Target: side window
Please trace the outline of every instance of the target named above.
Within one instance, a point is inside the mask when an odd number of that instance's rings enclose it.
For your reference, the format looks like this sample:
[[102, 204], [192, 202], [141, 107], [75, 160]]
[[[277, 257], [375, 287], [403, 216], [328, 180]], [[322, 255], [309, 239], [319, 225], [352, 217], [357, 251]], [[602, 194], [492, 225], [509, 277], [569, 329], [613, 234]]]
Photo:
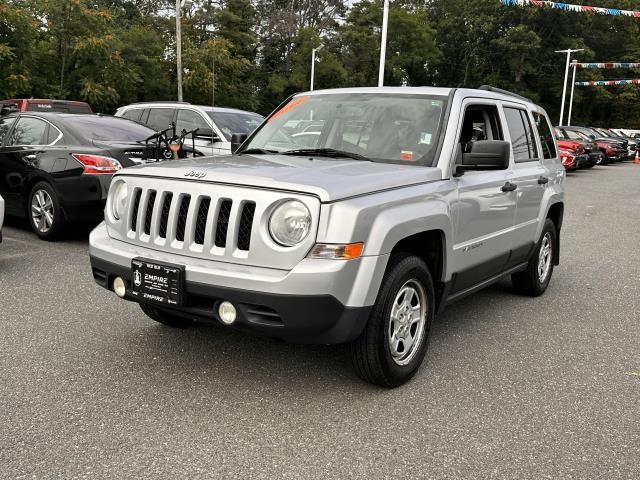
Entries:
[[0, 121], [0, 146], [4, 145], [4, 141], [8, 134], [15, 120], [15, 116], [10, 118], [1, 118]]
[[526, 111], [517, 108], [505, 107], [504, 110], [507, 123], [507, 127], [510, 133], [515, 162], [518, 163], [531, 161], [538, 158], [536, 145], [534, 140], [532, 128], [527, 115]]
[[[467, 153], [471, 152], [474, 142], [482, 140], [503, 140], [504, 137], [496, 105], [469, 105], [465, 111], [459, 142], [461, 146], [460, 153]], [[461, 156], [459, 158], [461, 162]]]
[[534, 112], [533, 115], [534, 119], [541, 142], [542, 148], [543, 158], [548, 159], [555, 158], [557, 155], [555, 140], [550, 126], [546, 117], [538, 113]]
[[151, 128], [155, 130], [164, 130], [170, 127], [171, 123], [173, 122], [174, 114], [175, 110], [171, 108], [154, 108], [150, 109], [148, 119], [146, 123]]
[[135, 121], [139, 121], [143, 110], [138, 108], [136, 109], [132, 109], [128, 110], [123, 113], [122, 117], [128, 119]]
[[197, 128], [202, 129], [210, 129], [210, 126], [200, 114], [192, 110], [180, 109], [177, 116], [176, 127], [177, 132], [182, 132], [182, 130], [190, 131]]
[[18, 120], [11, 136], [9, 143], [11, 145], [43, 145], [46, 143], [47, 123], [39, 119], [28, 117], [23, 117]]

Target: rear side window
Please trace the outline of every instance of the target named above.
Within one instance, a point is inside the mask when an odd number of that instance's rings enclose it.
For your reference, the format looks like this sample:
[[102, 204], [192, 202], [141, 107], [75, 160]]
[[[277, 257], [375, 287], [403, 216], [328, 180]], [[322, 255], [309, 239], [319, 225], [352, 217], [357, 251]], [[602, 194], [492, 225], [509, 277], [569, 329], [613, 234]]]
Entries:
[[153, 108], [155, 109], [150, 109], [148, 118], [146, 122], [148, 126], [157, 131], [166, 129], [170, 127], [172, 122], [173, 122], [175, 110], [171, 108]]
[[140, 120], [143, 110], [144, 109], [132, 109], [125, 111], [122, 115], [122, 117], [131, 120], [136, 121], [140, 121]]
[[46, 143], [47, 123], [39, 119], [28, 117], [18, 119], [9, 143], [11, 145], [43, 145]]
[[504, 110], [508, 129], [511, 137], [511, 141], [514, 155], [514, 162], [519, 163], [526, 162], [534, 160], [538, 158], [537, 149], [530, 121], [528, 116], [525, 110], [505, 106]]
[[555, 158], [557, 155], [555, 140], [550, 126], [546, 117], [534, 111], [533, 116], [539, 136], [541, 141], [543, 158], [548, 159]]

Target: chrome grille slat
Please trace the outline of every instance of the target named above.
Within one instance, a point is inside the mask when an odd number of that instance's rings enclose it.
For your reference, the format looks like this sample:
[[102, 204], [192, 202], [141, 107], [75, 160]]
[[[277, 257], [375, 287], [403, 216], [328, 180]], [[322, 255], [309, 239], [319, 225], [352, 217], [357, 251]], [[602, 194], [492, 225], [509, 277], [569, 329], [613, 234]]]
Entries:
[[232, 253], [236, 248], [237, 242], [238, 229], [241, 202], [233, 202], [231, 208], [227, 232], [226, 241], [226, 249]]

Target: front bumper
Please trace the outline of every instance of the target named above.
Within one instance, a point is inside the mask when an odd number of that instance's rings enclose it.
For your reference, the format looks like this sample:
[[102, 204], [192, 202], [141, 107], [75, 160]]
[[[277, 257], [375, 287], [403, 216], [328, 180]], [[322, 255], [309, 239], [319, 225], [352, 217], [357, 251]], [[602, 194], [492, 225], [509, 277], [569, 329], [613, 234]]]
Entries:
[[[205, 321], [217, 321], [217, 306], [222, 300], [230, 301], [235, 305], [239, 315], [232, 327], [264, 335], [302, 343], [336, 344], [353, 340], [362, 332], [374, 302], [377, 289], [382, 277], [388, 256], [365, 257], [351, 261], [321, 260], [305, 259], [291, 271], [285, 271], [196, 259], [153, 250], [110, 239], [103, 223], [93, 231], [90, 238], [91, 265], [94, 279], [100, 286], [112, 290], [114, 277], [121, 276], [128, 286], [131, 280], [131, 259], [138, 257], [185, 266], [184, 303], [178, 308], [163, 307], [175, 314]], [[127, 299], [136, 301], [128, 294]]]

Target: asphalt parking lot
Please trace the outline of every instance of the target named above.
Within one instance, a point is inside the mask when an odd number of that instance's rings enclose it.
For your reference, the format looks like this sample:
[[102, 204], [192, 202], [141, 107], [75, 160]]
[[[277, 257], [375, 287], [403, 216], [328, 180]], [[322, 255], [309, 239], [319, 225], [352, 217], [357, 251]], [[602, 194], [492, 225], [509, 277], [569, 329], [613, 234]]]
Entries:
[[412, 382], [391, 392], [364, 384], [352, 373], [345, 348], [293, 345], [207, 326], [175, 331], [148, 320], [136, 305], [122, 301], [93, 283], [88, 262], [87, 233], [80, 231], [61, 243], [44, 243], [13, 220], [5, 227], [0, 256], [0, 478], [337, 478], [391, 478], [640, 479], [640, 166], [627, 163], [570, 173], [567, 182], [567, 207], [562, 242], [562, 261], [545, 296], [534, 299], [515, 296], [506, 281], [458, 303], [437, 318], [426, 363]]

